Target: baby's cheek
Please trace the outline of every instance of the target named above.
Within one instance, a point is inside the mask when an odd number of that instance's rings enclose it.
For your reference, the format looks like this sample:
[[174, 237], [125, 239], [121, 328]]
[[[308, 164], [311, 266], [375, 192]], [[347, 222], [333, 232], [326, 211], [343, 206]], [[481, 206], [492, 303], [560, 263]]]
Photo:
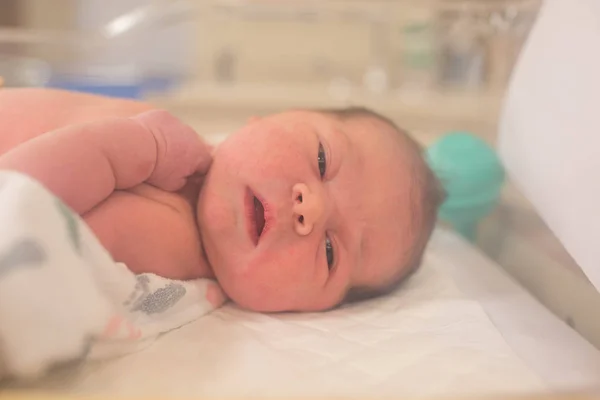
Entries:
[[301, 244], [295, 243], [291, 243], [287, 245], [279, 246], [275, 249], [270, 249], [263, 252], [253, 260], [254, 265], [253, 269], [259, 271], [271, 280], [276, 282], [281, 285], [288, 285], [299, 289], [300, 286], [312, 285], [313, 281], [315, 268], [314, 263], [314, 257], [303, 248]]
[[234, 293], [230, 293], [234, 301], [244, 307], [260, 311], [277, 311], [294, 310], [305, 307], [307, 303], [318, 294], [319, 286], [314, 275], [314, 265], [305, 264], [312, 257], [307, 257], [301, 246], [295, 245], [281, 246], [274, 250], [265, 250], [254, 254], [251, 258], [246, 260], [244, 268], [238, 269], [238, 273], [235, 279], [235, 288]]
[[290, 275], [280, 256], [277, 252], [267, 250], [259, 253], [257, 256], [252, 258], [249, 264], [247, 271], [252, 277], [254, 279], [261, 280], [265, 282], [279, 285], [288, 280]]
[[279, 311], [288, 309], [292, 306], [291, 299], [294, 297], [292, 293], [293, 289], [290, 284], [291, 281], [289, 276], [273, 254], [264, 253], [250, 259], [244, 267], [239, 269], [234, 280], [233, 292], [230, 294], [234, 301], [243, 307], [258, 311]]
[[302, 141], [297, 139], [297, 135], [292, 135], [280, 126], [265, 121], [265, 123], [256, 123], [244, 129], [228, 143], [228, 154], [230, 161], [233, 156], [238, 171], [243, 171], [261, 174], [264, 178], [279, 178], [284, 170], [287, 176], [295, 169], [306, 164], [303, 159], [307, 155], [298, 149], [303, 148]]

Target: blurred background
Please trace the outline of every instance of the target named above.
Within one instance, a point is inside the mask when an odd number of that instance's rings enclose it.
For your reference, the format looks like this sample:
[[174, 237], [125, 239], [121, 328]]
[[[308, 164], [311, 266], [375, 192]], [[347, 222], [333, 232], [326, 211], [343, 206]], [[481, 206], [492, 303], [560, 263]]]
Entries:
[[[269, 114], [288, 108], [366, 106], [382, 113], [413, 134], [426, 148], [449, 132], [467, 132], [493, 146], [504, 92], [512, 69], [542, 2], [535, 0], [326, 0], [221, 0], [157, 0], [0, 0], [0, 71], [5, 87], [54, 87], [145, 100], [172, 111], [214, 142], [243, 124], [250, 116]], [[600, 324], [586, 316], [590, 306], [600, 306], [597, 292], [523, 197], [508, 182], [503, 186], [500, 202], [478, 222], [474, 237], [469, 238], [554, 312], [600, 348]]]
[[[240, 108], [240, 114], [272, 112], [276, 109], [307, 106], [341, 106], [358, 103], [371, 106], [399, 121], [401, 127], [427, 135], [452, 125], [478, 132], [492, 140], [499, 99], [506, 84], [513, 64], [535, 17], [539, 2], [532, 0], [486, 0], [288, 1], [127, 0], [115, 1], [91, 0], [1, 0], [0, 5], [0, 71], [7, 86], [51, 86], [134, 98], [169, 97], [212, 108], [227, 102], [227, 121], [240, 121], [231, 108]], [[228, 131], [231, 125], [227, 124], [214, 129]]]

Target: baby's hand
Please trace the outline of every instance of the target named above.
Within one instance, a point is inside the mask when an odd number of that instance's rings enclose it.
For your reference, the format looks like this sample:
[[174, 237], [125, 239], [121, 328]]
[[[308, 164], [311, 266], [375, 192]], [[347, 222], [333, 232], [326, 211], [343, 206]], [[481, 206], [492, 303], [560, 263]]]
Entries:
[[211, 152], [211, 147], [202, 141], [200, 137], [193, 129], [186, 125], [166, 111], [155, 110], [136, 115], [134, 119], [152, 132], [157, 144], [157, 157], [154, 169], [147, 182], [161, 189], [168, 191], [176, 191], [184, 187], [189, 177], [198, 174], [202, 175], [206, 174], [212, 161]]

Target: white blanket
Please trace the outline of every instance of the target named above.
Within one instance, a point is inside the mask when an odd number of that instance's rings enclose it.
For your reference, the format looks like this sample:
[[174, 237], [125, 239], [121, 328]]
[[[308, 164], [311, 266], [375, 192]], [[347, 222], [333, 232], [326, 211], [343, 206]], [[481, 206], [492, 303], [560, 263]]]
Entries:
[[[133, 398], [389, 398], [466, 397], [499, 396], [556, 391], [587, 390], [590, 382], [598, 382], [600, 375], [600, 361], [591, 346], [576, 346], [584, 340], [568, 340], [570, 328], [547, 313], [550, 323], [544, 323], [544, 310], [531, 309], [532, 298], [517, 287], [472, 247], [451, 233], [439, 231], [435, 234], [422, 268], [395, 292], [387, 296], [342, 307], [328, 312], [263, 314], [244, 311], [231, 302], [210, 314], [165, 335], [143, 351], [108, 361], [86, 363], [78, 368], [64, 368], [33, 385], [11, 385], [10, 389], [17, 390], [25, 388], [56, 393]], [[483, 293], [486, 307], [460, 289], [452, 269], [458, 269], [474, 283], [469, 288]], [[490, 305], [508, 308], [508, 314], [487, 314]], [[545, 373], [538, 363], [548, 364], [558, 376]], [[577, 362], [582, 354], [589, 354], [590, 363]]]
[[57, 364], [79, 360], [109, 357], [131, 352], [145, 346], [162, 333], [179, 327], [213, 310], [225, 301], [218, 286], [211, 280], [176, 282], [151, 274], [133, 275], [124, 264], [114, 262], [83, 221], [38, 183], [23, 175], [0, 171], [0, 377], [33, 378], [45, 373], [49, 368]]

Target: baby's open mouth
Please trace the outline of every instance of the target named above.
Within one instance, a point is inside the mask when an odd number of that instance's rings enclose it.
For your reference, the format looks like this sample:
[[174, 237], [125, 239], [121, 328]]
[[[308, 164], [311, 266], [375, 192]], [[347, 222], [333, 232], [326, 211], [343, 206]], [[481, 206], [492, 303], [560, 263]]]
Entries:
[[263, 231], [265, 225], [264, 210], [263, 204], [261, 202], [258, 198], [254, 196], [253, 198], [254, 210], [254, 215], [257, 238], [261, 238], [260, 237]]
[[[246, 192], [245, 201], [246, 223], [248, 235], [256, 247], [261, 237], [265, 234], [268, 229], [268, 206], [263, 200], [256, 196], [249, 187]], [[266, 211], [267, 215], [265, 215]]]

